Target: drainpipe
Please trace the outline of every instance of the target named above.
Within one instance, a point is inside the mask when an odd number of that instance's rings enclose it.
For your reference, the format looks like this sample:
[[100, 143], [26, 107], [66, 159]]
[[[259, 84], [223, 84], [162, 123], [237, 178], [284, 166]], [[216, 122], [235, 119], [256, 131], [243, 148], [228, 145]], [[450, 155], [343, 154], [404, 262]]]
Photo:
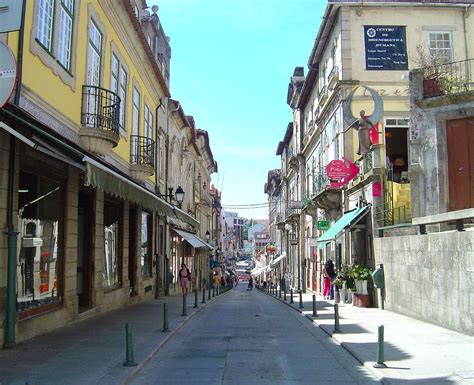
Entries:
[[[16, 264], [17, 238], [18, 232], [14, 232], [13, 217], [14, 181], [15, 173], [16, 140], [14, 136], [10, 134], [9, 162], [7, 196], [7, 230], [5, 234], [7, 235], [8, 260], [7, 271], [7, 288], [6, 327], [5, 338], [3, 346], [7, 348], [14, 346], [16, 342], [16, 332], [15, 328], [16, 316]], [[17, 84], [14, 99], [14, 104], [18, 106], [22, 80], [22, 64], [24, 37], [24, 30], [25, 10], [26, 0], [23, 0], [19, 36], [17, 62]]]
[[[160, 257], [158, 252], [159, 248], [158, 236], [159, 236], [160, 215], [157, 213], [157, 219], [155, 222], [156, 227], [155, 236], [155, 293], [154, 298], [157, 299], [159, 298], [160, 290], [159, 284], [160, 262]], [[156, 117], [155, 132], [155, 139], [156, 137], [155, 146], [155, 192], [158, 192], [158, 154], [159, 156], [158, 137], [159, 124], [158, 122], [159, 110], [162, 106], [162, 98], [159, 99], [159, 104], [156, 109], [155, 113]]]

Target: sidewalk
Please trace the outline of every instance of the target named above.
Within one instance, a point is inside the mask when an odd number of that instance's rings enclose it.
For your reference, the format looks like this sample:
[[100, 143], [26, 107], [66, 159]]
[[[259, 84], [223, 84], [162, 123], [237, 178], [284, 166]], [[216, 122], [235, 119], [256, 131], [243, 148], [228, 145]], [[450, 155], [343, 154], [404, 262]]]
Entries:
[[[129, 306], [88, 319], [78, 321], [67, 326], [20, 343], [11, 349], [0, 349], [0, 385], [12, 384], [17, 385], [31, 385], [88, 384], [115, 385], [124, 383], [182, 326], [195, 314], [210, 302], [206, 291], [206, 304], [202, 304], [202, 290], [198, 296], [198, 308], [194, 309], [195, 300], [194, 293], [187, 294], [186, 316], [182, 316], [183, 304], [181, 295], [166, 297], [156, 300], [152, 300]], [[134, 361], [139, 365], [131, 367], [122, 366], [126, 359], [125, 327], [126, 323], [132, 323], [133, 335]], [[168, 305], [169, 333], [162, 332], [164, 305], [165, 301]], [[211, 297], [211, 302], [221, 296]]]
[[[303, 294], [303, 309], [299, 309], [299, 294], [294, 294], [293, 299], [294, 303], [290, 305], [290, 297], [287, 293], [287, 304], [303, 314], [315, 324], [328, 334], [358, 360], [377, 375], [384, 384], [411, 384], [422, 385], [455, 384], [470, 385], [474, 384], [474, 338], [427, 323], [394, 313], [376, 308], [360, 308], [347, 304], [339, 304], [340, 326], [340, 333], [334, 333], [335, 326], [334, 319], [334, 302], [317, 295], [317, 317], [313, 317], [312, 292]], [[384, 325], [385, 336], [384, 353], [384, 361], [388, 368], [376, 369], [372, 366], [377, 360], [378, 325]], [[284, 302], [282, 293], [282, 298], [272, 297]]]

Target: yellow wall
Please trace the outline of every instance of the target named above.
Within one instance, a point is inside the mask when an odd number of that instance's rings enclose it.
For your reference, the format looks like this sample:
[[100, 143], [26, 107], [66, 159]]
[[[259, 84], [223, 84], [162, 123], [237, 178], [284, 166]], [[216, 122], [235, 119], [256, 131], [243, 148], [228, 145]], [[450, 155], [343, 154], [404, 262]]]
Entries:
[[[141, 44], [123, 5], [118, 5], [113, 1], [102, 0], [90, 1], [80, 1], [78, 16], [77, 33], [77, 42], [72, 54], [77, 56], [73, 75], [76, 87], [72, 88], [63, 82], [61, 78], [36, 55], [30, 49], [32, 42], [35, 1], [31, 0], [26, 2], [23, 66], [23, 74], [22, 83], [26, 90], [30, 90], [36, 102], [48, 105], [54, 109], [60, 120], [68, 122], [68, 126], [76, 132], [80, 129], [82, 86], [85, 82], [88, 39], [88, 25], [91, 8], [105, 28], [103, 50], [101, 86], [110, 90], [111, 42], [113, 42], [129, 68], [126, 113], [127, 134], [130, 135], [131, 131], [133, 85], [135, 80], [141, 93], [140, 131], [143, 135], [145, 98], [156, 120], [155, 112], [160, 99], [164, 96], [164, 91], [160, 86]], [[130, 147], [128, 139], [122, 138], [114, 151], [125, 163], [130, 161]], [[18, 32], [10, 33], [8, 42], [13, 52], [17, 53], [17, 46]]]

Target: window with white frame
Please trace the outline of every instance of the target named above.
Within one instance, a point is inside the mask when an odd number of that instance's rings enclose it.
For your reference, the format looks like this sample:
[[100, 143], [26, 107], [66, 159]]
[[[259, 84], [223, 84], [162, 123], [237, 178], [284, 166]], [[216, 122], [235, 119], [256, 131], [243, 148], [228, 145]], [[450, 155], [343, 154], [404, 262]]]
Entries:
[[428, 35], [429, 52], [431, 57], [442, 63], [447, 63], [453, 61], [452, 42], [452, 37], [451, 32], [447, 31], [442, 31], [438, 32], [429, 32]]
[[61, 0], [60, 5], [59, 29], [58, 46], [58, 61], [62, 66], [68, 70], [70, 70], [71, 64], [71, 59], [72, 37], [74, 17], [74, 0]]
[[121, 102], [120, 108], [119, 119], [121, 129], [126, 130], [125, 117], [127, 94], [127, 81], [128, 77], [127, 72], [117, 56], [118, 55], [112, 54], [111, 69], [111, 91], [115, 92], [120, 98]]
[[136, 87], [133, 88], [132, 107], [132, 135], [139, 135], [140, 117], [140, 93]]
[[144, 136], [151, 139], [153, 138], [153, 115], [149, 107], [145, 104], [144, 113]]
[[89, 36], [88, 47], [87, 80], [87, 84], [89, 85], [100, 86], [100, 78], [102, 59], [102, 34], [93, 20], [91, 20], [89, 24]]
[[54, 16], [55, 0], [38, 0], [38, 5], [36, 19], [36, 39], [44, 48], [50, 52], [52, 52], [53, 48], [53, 22]]

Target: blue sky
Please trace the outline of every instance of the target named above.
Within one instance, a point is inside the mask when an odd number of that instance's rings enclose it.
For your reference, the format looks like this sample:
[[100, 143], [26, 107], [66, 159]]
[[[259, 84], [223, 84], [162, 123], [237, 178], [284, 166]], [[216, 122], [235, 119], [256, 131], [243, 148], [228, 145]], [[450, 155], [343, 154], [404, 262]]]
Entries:
[[[287, 86], [295, 66], [305, 67], [318, 30], [326, 3], [324, 0], [148, 0], [148, 5], [158, 4], [158, 13], [165, 32], [169, 37], [172, 50], [171, 69], [171, 93], [173, 98], [180, 101], [187, 115], [193, 115], [198, 128], [208, 131], [213, 155], [218, 164], [219, 173], [213, 175], [213, 181], [222, 192], [222, 202], [224, 206], [267, 202], [267, 195], [263, 193], [268, 171], [280, 167], [280, 158], [275, 155], [278, 142], [282, 140], [288, 123], [291, 119], [291, 111], [286, 102]], [[227, 209], [248, 218], [268, 218], [268, 209]]]

